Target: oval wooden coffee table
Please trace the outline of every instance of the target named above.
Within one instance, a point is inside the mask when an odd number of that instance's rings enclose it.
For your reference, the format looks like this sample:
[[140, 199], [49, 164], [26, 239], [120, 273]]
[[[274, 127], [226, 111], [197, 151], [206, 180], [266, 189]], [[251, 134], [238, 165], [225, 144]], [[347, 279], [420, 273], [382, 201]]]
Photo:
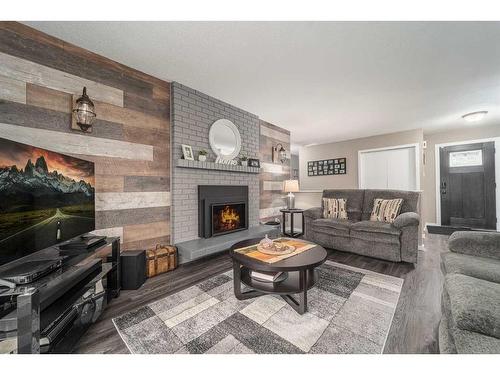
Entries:
[[[307, 310], [307, 291], [315, 285], [318, 279], [318, 272], [314, 269], [326, 261], [327, 257], [327, 253], [325, 249], [318, 245], [306, 251], [275, 263], [269, 264], [236, 252], [233, 250], [257, 244], [263, 238], [257, 238], [238, 242], [231, 247], [230, 252], [233, 262], [234, 293], [237, 299], [242, 300], [253, 298], [267, 294], [275, 294], [279, 295], [296, 311], [300, 314], [304, 314]], [[253, 270], [259, 272], [286, 272], [287, 276], [284, 280], [277, 282], [262, 282], [251, 278], [250, 273]], [[242, 292], [241, 290], [241, 282], [252, 290]], [[291, 294], [299, 294], [298, 302]]]

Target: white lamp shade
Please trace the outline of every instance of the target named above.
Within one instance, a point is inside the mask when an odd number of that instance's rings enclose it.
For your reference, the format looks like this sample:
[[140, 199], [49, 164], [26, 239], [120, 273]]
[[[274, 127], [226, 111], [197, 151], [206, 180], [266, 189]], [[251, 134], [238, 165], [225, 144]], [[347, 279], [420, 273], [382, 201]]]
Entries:
[[288, 193], [289, 192], [299, 192], [299, 184], [298, 180], [285, 180], [283, 183], [283, 191]]

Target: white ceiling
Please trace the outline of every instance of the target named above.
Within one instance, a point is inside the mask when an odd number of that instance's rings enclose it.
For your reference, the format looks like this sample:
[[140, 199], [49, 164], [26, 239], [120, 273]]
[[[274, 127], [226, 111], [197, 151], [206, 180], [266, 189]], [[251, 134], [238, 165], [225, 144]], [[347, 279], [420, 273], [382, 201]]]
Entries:
[[465, 123], [461, 118], [464, 113], [486, 109], [490, 113], [481, 124], [500, 124], [500, 22], [217, 22], [26, 22], [30, 26], [160, 78], [177, 81], [251, 112], [265, 120], [292, 131], [292, 141], [298, 145], [336, 141], [415, 128], [433, 131], [460, 126], [478, 126]]

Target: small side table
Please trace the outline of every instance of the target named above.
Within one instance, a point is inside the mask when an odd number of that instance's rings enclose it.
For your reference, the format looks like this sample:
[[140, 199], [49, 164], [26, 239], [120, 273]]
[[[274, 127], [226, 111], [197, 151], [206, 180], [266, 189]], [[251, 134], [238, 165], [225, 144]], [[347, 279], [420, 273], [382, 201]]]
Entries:
[[[304, 210], [302, 209], [281, 209], [280, 212], [282, 212], [282, 229], [283, 235], [290, 237], [298, 237], [304, 234], [304, 215], [303, 217]], [[297, 214], [295, 213], [299, 213], [303, 216], [301, 217], [302, 221], [302, 231], [298, 233], [294, 232], [294, 214]], [[290, 214], [290, 230], [288, 233], [286, 230], [286, 213]]]

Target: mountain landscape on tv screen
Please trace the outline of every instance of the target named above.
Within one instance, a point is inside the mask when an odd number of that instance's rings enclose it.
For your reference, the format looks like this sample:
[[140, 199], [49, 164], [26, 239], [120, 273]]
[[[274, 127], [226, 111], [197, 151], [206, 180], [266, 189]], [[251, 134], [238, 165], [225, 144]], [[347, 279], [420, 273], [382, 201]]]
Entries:
[[82, 180], [76, 181], [56, 171], [49, 172], [45, 158], [41, 155], [33, 165], [31, 158], [28, 160], [24, 170], [20, 170], [15, 166], [0, 168], [0, 204], [3, 212], [9, 212], [13, 210], [18, 210], [24, 206], [32, 204], [36, 198], [38, 207], [51, 207], [58, 204], [63, 205], [73, 203], [79, 203], [86, 200], [91, 201], [94, 195], [94, 189], [91, 184]]
[[94, 166], [91, 162], [8, 140], [0, 139], [0, 265], [11, 260], [95, 229], [94, 185]]

